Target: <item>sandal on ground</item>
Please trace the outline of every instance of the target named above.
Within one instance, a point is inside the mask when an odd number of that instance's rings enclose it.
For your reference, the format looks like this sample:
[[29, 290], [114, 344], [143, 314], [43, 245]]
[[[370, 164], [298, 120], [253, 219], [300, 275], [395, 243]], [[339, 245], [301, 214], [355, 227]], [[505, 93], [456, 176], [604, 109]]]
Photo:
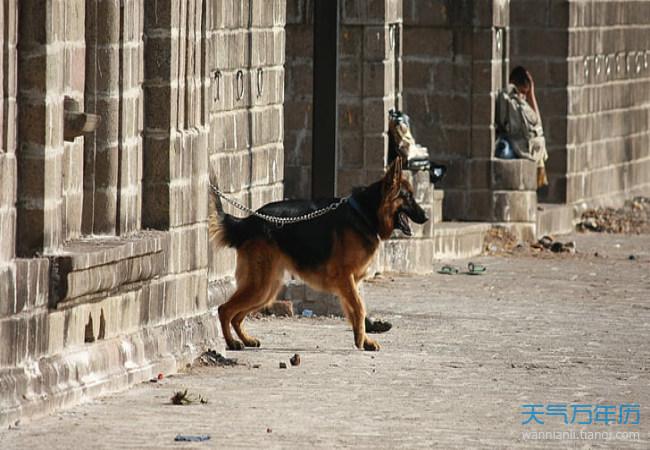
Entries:
[[443, 265], [438, 272], [439, 274], [452, 275], [460, 273], [458, 268], [448, 265]]
[[478, 275], [482, 274], [486, 271], [486, 267], [475, 263], [472, 262], [468, 263], [468, 270], [467, 274], [474, 275]]

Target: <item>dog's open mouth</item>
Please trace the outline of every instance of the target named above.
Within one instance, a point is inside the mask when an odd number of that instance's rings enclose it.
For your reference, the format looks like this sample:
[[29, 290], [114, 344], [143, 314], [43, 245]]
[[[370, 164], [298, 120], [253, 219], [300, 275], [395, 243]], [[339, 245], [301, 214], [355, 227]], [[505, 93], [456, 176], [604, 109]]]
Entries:
[[406, 213], [404, 212], [399, 212], [397, 213], [396, 222], [396, 227], [400, 230], [407, 236], [412, 236], [412, 231], [409, 224], [409, 219]]

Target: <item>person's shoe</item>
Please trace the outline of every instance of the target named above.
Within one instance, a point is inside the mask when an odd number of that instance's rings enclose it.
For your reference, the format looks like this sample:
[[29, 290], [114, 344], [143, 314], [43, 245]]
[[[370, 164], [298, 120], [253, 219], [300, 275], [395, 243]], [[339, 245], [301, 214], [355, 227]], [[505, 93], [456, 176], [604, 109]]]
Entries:
[[365, 328], [367, 333], [383, 333], [388, 331], [392, 328], [392, 324], [390, 322], [379, 320], [372, 320], [366, 316], [365, 321]]

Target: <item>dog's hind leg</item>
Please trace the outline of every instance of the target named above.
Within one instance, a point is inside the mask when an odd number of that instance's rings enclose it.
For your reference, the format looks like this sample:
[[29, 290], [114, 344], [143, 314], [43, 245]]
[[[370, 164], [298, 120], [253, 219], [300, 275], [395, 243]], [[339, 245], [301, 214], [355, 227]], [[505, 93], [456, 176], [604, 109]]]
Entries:
[[[244, 345], [259, 346], [259, 342], [241, 331], [241, 322], [248, 312], [252, 311], [262, 306], [267, 301], [275, 282], [281, 275], [281, 270], [275, 249], [264, 242], [256, 241], [250, 241], [238, 249], [237, 256], [237, 267], [236, 271], [237, 289], [230, 299], [219, 307], [219, 318], [227, 345], [230, 350], [242, 350]], [[239, 336], [244, 339], [244, 344], [234, 339], [230, 328], [231, 323]]]
[[247, 315], [264, 307], [272, 302], [276, 297], [282, 285], [281, 279], [276, 279], [272, 284], [264, 296], [257, 297], [260, 301], [245, 310], [243, 310], [236, 314], [231, 323], [235, 331], [246, 347], [260, 347], [260, 341], [257, 339], [249, 335], [243, 328], [243, 322]]
[[237, 288], [234, 294], [223, 304], [218, 307], [218, 314], [224, 338], [228, 349], [231, 350], [240, 350], [244, 348], [244, 345], [233, 337], [231, 329], [231, 323], [233, 319], [241, 310], [246, 308], [251, 299], [255, 296], [257, 290], [254, 273], [256, 268], [250, 266], [254, 265], [254, 260], [251, 256], [255, 254], [250, 250], [247, 244], [237, 250], [237, 265], [235, 275], [237, 284]]
[[381, 348], [377, 342], [367, 337], [365, 330], [365, 318], [366, 314], [365, 307], [363, 300], [359, 294], [354, 276], [350, 275], [339, 284], [338, 292], [340, 300], [345, 311], [350, 313], [348, 315], [352, 325], [354, 334], [355, 344], [358, 348], [370, 351], [377, 351]]

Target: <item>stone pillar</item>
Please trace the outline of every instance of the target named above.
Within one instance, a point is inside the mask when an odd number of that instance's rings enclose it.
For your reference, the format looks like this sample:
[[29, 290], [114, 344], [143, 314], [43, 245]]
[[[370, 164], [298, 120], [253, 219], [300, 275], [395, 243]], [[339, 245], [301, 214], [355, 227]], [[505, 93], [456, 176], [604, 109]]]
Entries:
[[[4, 1], [0, 11], [0, 70], [0, 214], [0, 267], [10, 262], [15, 254], [16, 216], [16, 108], [17, 80], [16, 76], [17, 60], [17, 4], [16, 0]], [[3, 275], [0, 274], [0, 284], [9, 287], [9, 282], [4, 280]], [[3, 301], [2, 288], [0, 288], [0, 302]], [[0, 273], [8, 273], [1, 269]]]
[[164, 301], [165, 318], [169, 320], [205, 310], [207, 306], [207, 273], [209, 245], [207, 239], [208, 171], [208, 106], [210, 91], [207, 61], [208, 44], [206, 40], [212, 19], [212, 2], [197, 0], [183, 2], [160, 0], [144, 3], [144, 54], [145, 62], [144, 85], [144, 132], [142, 222], [145, 227], [168, 230], [169, 246], [165, 252], [168, 275], [165, 280], [166, 294]]
[[143, 39], [143, 16], [144, 0], [99, 0], [88, 3], [86, 14], [87, 51], [86, 58], [86, 110], [99, 115], [101, 119], [96, 132], [86, 138], [84, 169], [84, 212], [83, 227], [85, 233], [104, 234], [125, 234], [140, 229], [141, 222], [142, 136], [144, 124], [142, 83], [144, 74]]
[[[15, 268], [12, 263], [15, 256], [16, 220], [16, 104], [17, 84], [16, 80], [17, 54], [17, 0], [5, 1], [0, 8], [0, 72], [0, 223], [0, 279], [0, 317], [11, 314], [14, 310], [13, 306], [15, 302]], [[0, 367], [6, 363], [0, 360]], [[7, 342], [3, 340], [3, 345], [7, 346]]]
[[17, 253], [22, 256], [30, 256], [37, 252], [57, 248], [65, 238], [62, 228], [63, 204], [62, 189], [63, 185], [62, 172], [64, 150], [63, 137], [63, 120], [64, 2], [60, 1], [26, 0], [20, 4], [19, 31], [18, 77], [21, 81], [18, 96], [18, 132], [19, 148], [18, 153], [17, 228]]
[[385, 0], [377, 2], [345, 0], [342, 7], [341, 51], [339, 119], [339, 141], [338, 182], [337, 191], [339, 195], [347, 195], [353, 187], [366, 185], [377, 180], [383, 175], [388, 147], [388, 110], [401, 107], [401, 72], [402, 0]]
[[[285, 193], [288, 198], [311, 198], [311, 177], [313, 110], [312, 106], [313, 94], [313, 0], [287, 0], [285, 84], [284, 120], [285, 178]], [[341, 54], [339, 88], [342, 93], [347, 89], [358, 89], [360, 83], [353, 83], [351, 87], [348, 78], [358, 76], [353, 73], [343, 73], [346, 68]], [[344, 44], [344, 36], [340, 35], [341, 49]]]
[[522, 65], [530, 71], [535, 80], [536, 94], [542, 118], [549, 157], [546, 166], [549, 183], [548, 188], [540, 191], [540, 201], [556, 203], [564, 203], [566, 199], [567, 167], [567, 150], [568, 82], [568, 72], [567, 59], [569, 48], [568, 20], [569, 16], [569, 1], [540, 2], [524, 0], [512, 0], [510, 8], [510, 54], [512, 67]]
[[[80, 112], [84, 110], [86, 49], [85, 38], [85, 0], [71, 0], [63, 3], [65, 22], [63, 38], [65, 42], [65, 48], [63, 54], [63, 94], [68, 100], [68, 109], [74, 104], [74, 110]], [[66, 241], [79, 238], [82, 230], [83, 186], [84, 152], [84, 137], [80, 136], [71, 141], [64, 141], [63, 170], [63, 202], [62, 227]], [[64, 109], [66, 108], [64, 99]]]

